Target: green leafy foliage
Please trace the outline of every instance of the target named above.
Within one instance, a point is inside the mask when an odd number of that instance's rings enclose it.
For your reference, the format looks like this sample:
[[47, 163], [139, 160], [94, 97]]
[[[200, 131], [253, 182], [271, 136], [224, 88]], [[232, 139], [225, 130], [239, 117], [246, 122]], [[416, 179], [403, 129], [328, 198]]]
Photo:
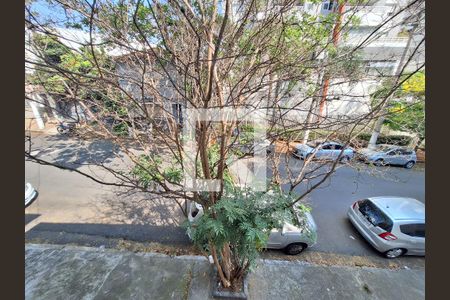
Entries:
[[419, 72], [417, 73], [416, 73], [404, 82], [401, 87], [403, 93], [406, 94], [417, 96], [424, 96], [425, 92], [425, 73], [423, 72]]
[[[95, 81], [89, 77], [99, 76], [99, 71], [94, 61], [97, 61], [99, 67], [109, 69], [111, 68], [112, 64], [111, 58], [107, 57], [103, 49], [95, 49], [93, 54], [89, 47], [80, 48], [78, 52], [70, 49], [52, 36], [36, 34], [32, 36], [33, 44], [41, 54], [42, 58], [47, 66], [40, 66], [36, 68], [36, 72], [29, 79], [31, 83], [41, 85], [50, 93], [64, 94], [68, 94], [68, 88], [73, 88], [75, 77], [78, 84], [76, 89], [78, 98], [88, 98], [92, 93], [89, 88], [83, 86], [95, 83]], [[61, 73], [70, 74], [70, 76], [62, 76]], [[62, 72], [56, 71], [55, 67]]]
[[134, 176], [142, 187], [147, 188], [151, 182], [158, 181], [163, 181], [163, 176], [159, 171], [158, 167], [162, 162], [161, 158], [156, 156], [152, 158], [147, 155], [140, 155], [138, 162], [135, 167], [131, 171], [131, 175]]
[[227, 189], [220, 201], [210, 207], [205, 209], [204, 213], [195, 224], [187, 224], [188, 231], [194, 243], [204, 251], [209, 251], [209, 242], [211, 242], [219, 249], [226, 244], [230, 245], [233, 252], [241, 266], [245, 263], [249, 264], [250, 268], [254, 266], [255, 261], [262, 249], [266, 247], [270, 232], [274, 228], [282, 228], [285, 223], [292, 224], [296, 226], [303, 226], [297, 217], [309, 209], [303, 205], [298, 205], [296, 213], [287, 205], [293, 201], [293, 197], [280, 191], [256, 192], [250, 190], [238, 189]]
[[112, 132], [118, 136], [119, 136], [123, 137], [128, 135], [128, 124], [125, 122], [120, 122], [120, 123], [113, 125]]
[[[411, 137], [403, 135], [379, 135], [378, 139], [377, 140], [377, 144], [391, 144], [401, 146], [407, 146], [411, 141]], [[371, 133], [362, 133], [357, 136], [356, 140], [361, 143], [363, 144], [367, 144], [371, 137]]]
[[44, 59], [52, 64], [57, 64], [61, 63], [61, 57], [71, 51], [64, 45], [51, 36], [45, 35], [39, 35], [37, 34], [32, 37], [37, 48], [43, 51]]
[[[425, 76], [424, 72], [417, 72], [403, 82], [399, 89], [393, 94], [393, 98], [389, 104], [388, 111], [384, 124], [394, 130], [407, 131], [418, 135], [420, 139], [425, 139]], [[373, 101], [371, 105], [377, 105], [382, 100], [387, 97], [392, 89], [392, 81], [386, 80], [382, 85], [372, 96]], [[400, 78], [403, 80], [408, 75], [404, 75]]]
[[412, 132], [418, 134], [420, 139], [425, 138], [425, 105], [424, 101], [420, 101], [416, 103], [411, 103], [404, 101], [400, 101], [393, 104], [390, 109], [389, 114], [384, 123], [394, 130], [400, 130]]
[[166, 180], [172, 183], [180, 183], [182, 179], [182, 172], [181, 168], [177, 167], [176, 163], [171, 163], [173, 164], [163, 169], [163, 161], [161, 157], [155, 156], [151, 157], [147, 155], [140, 155], [138, 161], [138, 162], [132, 169], [130, 173], [138, 182], [140, 186], [144, 188], [148, 188], [151, 184], [155, 183], [162, 182]]

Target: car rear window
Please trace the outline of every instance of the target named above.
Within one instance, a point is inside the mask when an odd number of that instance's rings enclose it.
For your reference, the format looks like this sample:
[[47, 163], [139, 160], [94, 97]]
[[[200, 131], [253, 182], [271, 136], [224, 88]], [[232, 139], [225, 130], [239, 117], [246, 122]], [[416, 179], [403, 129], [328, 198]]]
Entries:
[[383, 229], [388, 232], [391, 232], [393, 225], [393, 223], [391, 219], [385, 214], [373, 203], [369, 200], [366, 199], [359, 202], [359, 210], [363, 215], [372, 225], [377, 226]]
[[400, 231], [405, 234], [410, 236], [417, 237], [425, 237], [425, 224], [403, 224], [405, 225], [400, 225]]

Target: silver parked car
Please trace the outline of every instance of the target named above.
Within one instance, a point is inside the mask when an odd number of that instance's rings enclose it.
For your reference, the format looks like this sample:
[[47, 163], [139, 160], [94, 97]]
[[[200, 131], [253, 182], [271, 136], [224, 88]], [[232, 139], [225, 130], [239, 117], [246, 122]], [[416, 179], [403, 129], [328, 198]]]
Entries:
[[[302, 224], [301, 228], [289, 223], [284, 224], [283, 228], [276, 228], [272, 230], [269, 236], [267, 247], [269, 249], [282, 249], [287, 254], [292, 255], [296, 255], [300, 253], [305, 249], [314, 245], [317, 240], [317, 226], [311, 214], [306, 212], [303, 218], [300, 214], [296, 214], [299, 224]], [[191, 224], [197, 221], [203, 214], [203, 209], [201, 205], [193, 202], [189, 205], [188, 219]]]
[[417, 161], [417, 157], [415, 151], [413, 150], [398, 146], [390, 145], [378, 145], [374, 150], [366, 148], [358, 151], [358, 159], [370, 163], [372, 163], [378, 166], [387, 165], [400, 165], [406, 167], [404, 168], [410, 169], [414, 166]]
[[416, 199], [399, 197], [372, 197], [367, 199], [356, 201], [349, 209], [347, 214], [352, 224], [373, 247], [384, 254], [388, 258], [394, 258], [403, 255], [425, 255], [425, 205]]
[[340, 162], [345, 163], [352, 159], [354, 156], [355, 151], [350, 147], [345, 148], [341, 143], [329, 141], [330, 142], [310, 142], [306, 144], [301, 144], [297, 145], [292, 155], [302, 159], [307, 159], [314, 154], [313, 158], [322, 159], [327, 159], [336, 160], [339, 156], [342, 150], [343, 152], [340, 158]]
[[25, 208], [32, 204], [37, 197], [38, 195], [38, 193], [30, 183], [25, 183]]

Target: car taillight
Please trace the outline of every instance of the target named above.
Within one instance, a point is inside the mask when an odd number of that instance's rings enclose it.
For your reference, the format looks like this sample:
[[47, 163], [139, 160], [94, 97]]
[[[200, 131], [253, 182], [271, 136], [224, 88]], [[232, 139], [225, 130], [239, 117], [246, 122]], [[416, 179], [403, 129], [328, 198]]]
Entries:
[[355, 202], [354, 203], [352, 206], [352, 207], [354, 210], [357, 206], [358, 203], [358, 206], [361, 201], [359, 200]]
[[389, 232], [385, 232], [378, 235], [380, 236], [380, 237], [384, 239], [389, 241], [396, 240], [397, 238], [396, 236]]

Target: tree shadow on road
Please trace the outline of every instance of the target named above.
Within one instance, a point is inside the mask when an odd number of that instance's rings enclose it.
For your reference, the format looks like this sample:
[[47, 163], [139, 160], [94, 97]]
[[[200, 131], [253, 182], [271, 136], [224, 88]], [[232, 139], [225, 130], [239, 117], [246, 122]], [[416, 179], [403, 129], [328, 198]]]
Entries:
[[107, 140], [96, 140], [88, 141], [77, 138], [71, 138], [63, 136], [52, 135], [43, 137], [38, 141], [33, 142], [32, 151], [30, 152], [36, 152], [40, 158], [51, 159], [52, 162], [63, 167], [78, 168], [84, 165], [98, 165], [110, 163], [116, 158], [122, 158], [123, 156], [118, 146]]
[[160, 226], [179, 226], [184, 222], [185, 218], [180, 208], [173, 199], [170, 199], [159, 196], [141, 192], [120, 192], [116, 190], [116, 192], [102, 195], [93, 203], [93, 208], [95, 212], [95, 217], [87, 221], [117, 224], [143, 225]]
[[24, 234], [26, 241], [40, 240], [49, 243], [61, 244], [78, 243], [82, 244], [87, 241], [93, 243], [93, 246], [100, 246], [98, 244], [103, 244], [105, 239], [120, 239], [141, 242], [154, 242], [162, 244], [175, 245], [190, 245], [191, 243], [185, 232], [184, 228], [176, 226], [161, 226], [121, 224], [93, 224], [71, 223], [40, 223]]

